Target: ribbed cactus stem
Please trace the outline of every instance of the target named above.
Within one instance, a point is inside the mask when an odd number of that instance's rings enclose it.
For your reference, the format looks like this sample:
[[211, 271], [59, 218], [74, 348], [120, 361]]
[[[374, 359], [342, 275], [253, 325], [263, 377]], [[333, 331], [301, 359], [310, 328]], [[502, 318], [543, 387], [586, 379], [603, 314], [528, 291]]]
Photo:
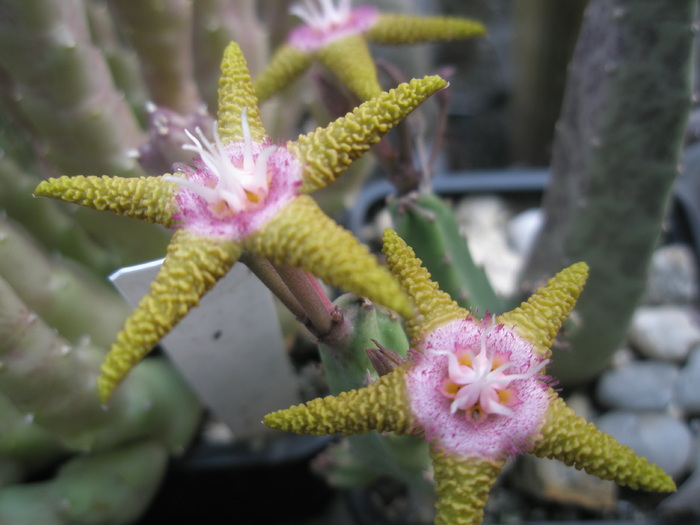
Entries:
[[88, 337], [98, 346], [105, 346], [111, 343], [129, 313], [129, 309], [125, 301], [113, 291], [87, 273], [81, 273], [49, 257], [18, 224], [0, 217], [0, 275], [13, 286], [19, 297], [51, 326], [56, 329], [67, 339], [74, 342], [83, 337]]
[[408, 341], [402, 327], [399, 317], [392, 312], [365, 299], [361, 299], [351, 294], [345, 294], [333, 302], [342, 315], [344, 320], [353, 330], [348, 331], [348, 336], [334, 345], [320, 344], [319, 350], [326, 378], [332, 394], [363, 387], [370, 375], [377, 376], [364, 349], [374, 347], [374, 341], [395, 351], [405, 358], [408, 347]]
[[436, 195], [429, 193], [408, 195], [391, 203], [390, 208], [397, 233], [411, 246], [422, 263], [443, 291], [449, 295], [459, 304], [465, 308], [482, 314], [486, 312], [497, 314], [503, 311], [503, 301], [496, 295], [483, 268], [478, 266], [472, 258], [467, 241], [461, 234], [454, 214], [446, 202]]
[[560, 352], [550, 371], [564, 383], [581, 383], [593, 377], [603, 369], [624, 338], [631, 316], [645, 288], [648, 264], [661, 232], [678, 166], [685, 127], [691, 103], [691, 70], [695, 32], [693, 28], [697, 3], [690, 0], [594, 0], [589, 3], [569, 71], [569, 76], [553, 149], [552, 182], [544, 201], [546, 221], [527, 265], [525, 280], [534, 285], [561, 267], [577, 260], [587, 261], [591, 268], [586, 292], [577, 306], [578, 327], [570, 331], [566, 339], [568, 351]]
[[7, 484], [22, 481], [24, 477], [40, 469], [45, 468], [66, 454], [66, 450], [54, 436], [35, 422], [32, 418], [21, 412], [8, 397], [0, 392], [0, 489]]
[[[364, 387], [371, 376], [376, 380], [377, 376], [364, 350], [374, 345], [373, 341], [397, 352], [397, 356], [405, 357], [408, 346], [408, 341], [397, 315], [378, 305], [347, 293], [333, 302], [339, 308], [344, 320], [352, 329], [346, 338], [335, 345], [319, 344], [319, 351], [324, 368], [325, 377], [333, 394]], [[348, 457], [339, 465], [332, 468], [331, 476], [344, 477], [350, 470], [356, 483], [367, 484], [382, 474], [405, 482], [411, 486], [426, 492], [433, 490], [426, 482], [424, 473], [428, 468], [428, 456], [425, 443], [411, 436], [380, 435], [375, 432], [365, 434], [348, 436]]]
[[161, 444], [146, 441], [127, 445], [101, 453], [74, 457], [59, 469], [55, 477], [49, 480], [10, 487], [0, 490], [0, 523], [15, 524], [102, 524], [125, 525], [135, 522], [147, 508], [159, 485], [167, 465], [167, 452]]
[[68, 449], [77, 451], [102, 450], [145, 436], [151, 436], [172, 450], [181, 450], [191, 437], [199, 418], [199, 405], [179, 375], [165, 362], [154, 359], [140, 367], [129, 382], [114, 399], [109, 409], [105, 410], [98, 398], [96, 381], [105, 351], [89, 344], [71, 345], [26, 306], [4, 280], [0, 281], [0, 390], [22, 411], [48, 431]]
[[52, 251], [56, 250], [64, 255], [81, 263], [100, 274], [107, 274], [114, 270], [117, 258], [91, 239], [79, 225], [73, 216], [65, 212], [64, 206], [47, 199], [36, 199], [32, 197], [32, 192], [39, 180], [23, 169], [7, 155], [0, 155], [0, 207], [6, 211], [8, 215], [18, 222], [36, 238], [43, 246]]
[[0, 65], [14, 82], [18, 105], [43, 143], [43, 152], [64, 173], [91, 173], [130, 176], [143, 174], [138, 165], [128, 152], [139, 144], [143, 136], [135, 119], [113, 82], [106, 61], [91, 41], [83, 3], [77, 0], [58, 2], [50, 0], [29, 0], [21, 2], [1, 0], [0, 7]]
[[88, 2], [85, 6], [89, 23], [91, 35], [95, 45], [99, 47], [108, 65], [117, 88], [122, 91], [133, 112], [137, 115], [141, 123], [145, 122], [145, 108], [149, 99], [149, 94], [140, 67], [139, 57], [133, 48], [125, 42], [117, 22], [106, 3], [100, 2]]
[[119, 20], [121, 29], [138, 54], [143, 74], [153, 102], [182, 114], [194, 113], [202, 104], [195, 81], [192, 51], [192, 34], [193, 2], [189, 0], [171, 0], [164, 2], [157, 0], [142, 0], [138, 2], [127, 0], [110, 0], [109, 4]]

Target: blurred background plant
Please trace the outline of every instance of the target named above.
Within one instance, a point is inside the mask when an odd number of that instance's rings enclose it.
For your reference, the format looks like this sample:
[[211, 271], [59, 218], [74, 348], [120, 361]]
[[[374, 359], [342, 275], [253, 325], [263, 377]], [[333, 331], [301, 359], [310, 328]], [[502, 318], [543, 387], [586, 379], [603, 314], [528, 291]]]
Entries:
[[[132, 523], [145, 511], [166, 471], [169, 454], [180, 454], [197, 434], [201, 405], [164, 356], [148, 358], [104, 414], [93, 390], [100, 359], [130, 310], [104, 278], [119, 268], [162, 257], [168, 238], [164, 229], [32, 196], [36, 182], [51, 175], [104, 174], [132, 176], [167, 172], [175, 162], [189, 162], [184, 130], [209, 126], [215, 110], [221, 52], [230, 40], [240, 43], [254, 78], [298, 20], [288, 15], [289, 0], [0, 0], [0, 520], [12, 523]], [[547, 276], [579, 259], [591, 265], [591, 280], [563, 337], [552, 374], [573, 392], [592, 390], [624, 341], [646, 288], [649, 264], [675, 208], [673, 195], [693, 86], [691, 83], [696, 1], [678, 0], [539, 0], [516, 4], [502, 0], [374, 2], [382, 11], [440, 14], [483, 20], [490, 37], [480, 41], [395, 48], [372, 46], [385, 89], [409, 78], [440, 72], [449, 76], [452, 85], [404, 123], [337, 183], [315, 196], [329, 214], [350, 219], [359, 202], [373, 212], [363, 216], [362, 229], [353, 228], [369, 244], [376, 240], [364, 219], [372, 217], [381, 225], [391, 224], [414, 248], [441, 286], [465, 307], [501, 313], [536, 287]], [[317, 350], [299, 324], [280, 308], [280, 316], [291, 356], [309, 396], [361, 386], [373, 367], [364, 350], [374, 345], [405, 353], [408, 341], [393, 313], [348, 295], [333, 303], [352, 328], [351, 336]], [[338, 487], [370, 487], [389, 479], [400, 481], [415, 505], [430, 499], [427, 453], [420, 443], [372, 434], [330, 446], [315, 462], [316, 468]], [[542, 232], [521, 263], [517, 286], [502, 289], [464, 236], [465, 216], [477, 224], [473, 237], [494, 231], [483, 224], [497, 217], [482, 202], [450, 203], [470, 188], [478, 193], [499, 190], [511, 194], [527, 186], [531, 172], [524, 168], [535, 167], [541, 176], [531, 191], [517, 194], [513, 207], [521, 209], [542, 197]], [[262, 114], [269, 135], [279, 142], [324, 124], [358, 103], [322, 68], [316, 67], [264, 104]], [[699, 224], [697, 173], [684, 172], [681, 216], [690, 225], [689, 241]], [[381, 177], [384, 190], [368, 200], [367, 189]], [[389, 193], [388, 212], [376, 213]], [[677, 361], [677, 376], [690, 351]], [[687, 409], [683, 417], [692, 419], [698, 408]]]

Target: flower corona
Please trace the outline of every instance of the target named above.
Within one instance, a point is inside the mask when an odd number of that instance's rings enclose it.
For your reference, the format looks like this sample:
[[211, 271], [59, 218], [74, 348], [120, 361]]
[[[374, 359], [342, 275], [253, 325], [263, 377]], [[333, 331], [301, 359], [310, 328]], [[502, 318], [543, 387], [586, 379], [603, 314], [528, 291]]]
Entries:
[[210, 142], [199, 128], [194, 129], [199, 139], [188, 131], [184, 131], [193, 143], [184, 145], [183, 149], [193, 151], [198, 154], [204, 169], [209, 172], [198, 180], [174, 176], [165, 176], [163, 180], [169, 180], [189, 189], [205, 200], [212, 213], [221, 219], [239, 212], [253, 209], [266, 198], [269, 190], [270, 176], [267, 163], [269, 158], [278, 148], [274, 146], [268, 146], [255, 156], [247, 116], [247, 108], [244, 108], [241, 115], [241, 126], [243, 131], [242, 158], [237, 159], [231, 153], [231, 149], [222, 144], [215, 121], [212, 132], [214, 141]]
[[339, 0], [336, 6], [333, 0], [305, 0], [290, 7], [290, 13], [300, 18], [305, 23], [292, 31], [289, 38], [289, 44], [303, 51], [315, 51], [332, 42], [353, 34], [361, 34], [373, 26], [379, 14], [378, 10], [371, 6], [360, 6], [353, 10], [351, 0]]

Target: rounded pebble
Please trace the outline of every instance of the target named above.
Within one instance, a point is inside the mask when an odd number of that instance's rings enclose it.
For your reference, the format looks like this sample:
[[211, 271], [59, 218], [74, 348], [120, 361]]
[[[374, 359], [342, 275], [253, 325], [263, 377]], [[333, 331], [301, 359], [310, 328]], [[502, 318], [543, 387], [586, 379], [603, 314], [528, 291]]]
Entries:
[[640, 411], [645, 410], [655, 410], [662, 411], [667, 408], [673, 398], [674, 386], [679, 374], [679, 367], [672, 363], [657, 361], [637, 361], [628, 364], [624, 367], [608, 370], [602, 374], [596, 389], [596, 395], [598, 400], [607, 407]]
[[692, 347], [700, 342], [700, 329], [689, 308], [677, 306], [668, 305], [664, 306], [643, 306], [638, 308], [634, 314], [628, 334], [632, 346], [648, 358], [674, 361], [682, 361], [686, 359]]
[[683, 244], [671, 244], [657, 249], [652, 256], [649, 271], [644, 302], [650, 304], [685, 304], [690, 303], [698, 299], [698, 284], [697, 265], [694, 254], [690, 246]]
[[681, 370], [675, 386], [674, 399], [679, 408], [689, 415], [700, 415], [700, 344], [693, 350], [686, 364]]

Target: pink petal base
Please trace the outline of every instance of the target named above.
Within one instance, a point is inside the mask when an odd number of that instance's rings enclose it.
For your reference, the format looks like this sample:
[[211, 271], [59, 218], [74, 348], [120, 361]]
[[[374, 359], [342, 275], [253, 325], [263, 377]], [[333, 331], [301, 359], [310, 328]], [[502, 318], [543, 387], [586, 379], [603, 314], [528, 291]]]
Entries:
[[[243, 211], [224, 218], [218, 217], [210, 210], [205, 200], [194, 192], [184, 187], [177, 190], [176, 199], [179, 210], [173, 216], [179, 227], [184, 227], [199, 235], [207, 237], [218, 237], [230, 240], [239, 241], [260, 228], [268, 221], [277, 214], [280, 209], [298, 195], [298, 190], [301, 184], [301, 168], [297, 159], [282, 145], [268, 159], [269, 190], [266, 197], [249, 210]], [[193, 161], [195, 168], [179, 164], [178, 172], [184, 174], [187, 179], [204, 185], [214, 186], [218, 176], [211, 172], [197, 156]], [[237, 165], [242, 165], [244, 143], [226, 144], [232, 162]], [[269, 139], [262, 143], [252, 145], [253, 158], [257, 158], [260, 152], [272, 144]]]
[[450, 400], [439, 390], [448, 374], [448, 358], [445, 352], [454, 352], [468, 347], [478, 353], [485, 333], [485, 348], [489, 356], [496, 352], [508, 356], [513, 365], [506, 372], [510, 374], [524, 374], [541, 363], [541, 358], [534, 354], [532, 344], [523, 339], [512, 330], [502, 325], [493, 326], [488, 316], [482, 322], [470, 318], [455, 320], [439, 327], [423, 338], [421, 352], [413, 351], [411, 357], [415, 364], [407, 371], [407, 387], [413, 414], [428, 440], [435, 441], [448, 454], [454, 453], [466, 458], [474, 457], [499, 460], [530, 450], [533, 439], [543, 424], [550, 401], [548, 377], [538, 372], [529, 378], [515, 380], [510, 384], [519, 402], [510, 407], [514, 413], [512, 417], [495, 414], [488, 415], [475, 421], [462, 410], [450, 414]]
[[311, 52], [316, 51], [334, 41], [353, 34], [361, 34], [370, 29], [374, 24], [380, 12], [373, 6], [359, 6], [350, 12], [349, 16], [343, 23], [339, 24], [328, 30], [320, 31], [308, 25], [303, 25], [293, 30], [288, 37], [288, 44], [304, 52]]

